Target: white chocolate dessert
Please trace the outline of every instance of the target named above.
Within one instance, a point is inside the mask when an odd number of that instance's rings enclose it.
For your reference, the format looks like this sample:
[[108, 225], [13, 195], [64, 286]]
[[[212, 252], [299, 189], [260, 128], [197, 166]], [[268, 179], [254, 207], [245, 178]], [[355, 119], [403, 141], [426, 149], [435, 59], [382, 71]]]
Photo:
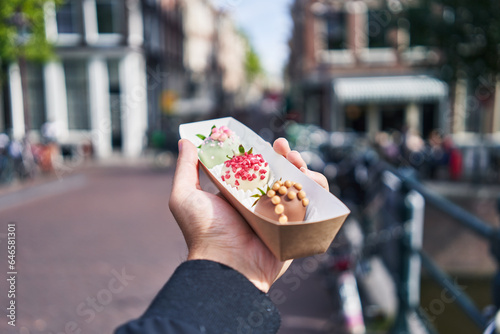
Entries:
[[[211, 130], [211, 134], [205, 138], [199, 149], [198, 155], [200, 159], [207, 168], [211, 168], [222, 163], [228, 159], [228, 156], [233, 156], [234, 152], [237, 152], [240, 144], [238, 136], [226, 126], [222, 126], [218, 128], [214, 126]], [[204, 136], [197, 135], [201, 138]]]
[[269, 165], [263, 158], [261, 154], [254, 154], [246, 152], [245, 154], [235, 156], [231, 159], [224, 162], [221, 173], [221, 179], [225, 182], [233, 187], [235, 187], [239, 190], [250, 191], [256, 190], [258, 188], [265, 188], [270, 179], [270, 170]]

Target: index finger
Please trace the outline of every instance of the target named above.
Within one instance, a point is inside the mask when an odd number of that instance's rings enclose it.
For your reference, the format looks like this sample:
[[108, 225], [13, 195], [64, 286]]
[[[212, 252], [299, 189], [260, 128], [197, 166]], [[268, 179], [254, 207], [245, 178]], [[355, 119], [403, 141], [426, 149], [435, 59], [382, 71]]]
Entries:
[[178, 142], [179, 148], [179, 154], [173, 181], [173, 185], [172, 192], [181, 193], [184, 191], [191, 191], [195, 189], [201, 189], [199, 181], [198, 166], [198, 155], [196, 147], [188, 140], [182, 139]]
[[287, 140], [281, 137], [275, 140], [273, 144], [273, 148], [275, 152], [285, 157], [291, 163], [299, 169], [303, 168], [307, 168], [307, 165], [298, 151], [292, 151]]
[[288, 154], [291, 150], [288, 142], [286, 139], [281, 137], [281, 138], [276, 139], [273, 144], [273, 148], [275, 151], [277, 153], [285, 157], [286, 158]]

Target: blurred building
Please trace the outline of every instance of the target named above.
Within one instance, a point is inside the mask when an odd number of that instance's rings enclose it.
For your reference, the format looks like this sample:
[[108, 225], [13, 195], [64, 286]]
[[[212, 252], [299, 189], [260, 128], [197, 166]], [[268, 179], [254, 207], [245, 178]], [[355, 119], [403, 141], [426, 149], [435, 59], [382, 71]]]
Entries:
[[172, 112], [173, 105], [177, 98], [185, 89], [185, 83], [184, 48], [183, 9], [181, 1], [177, 0], [145, 0], [143, 3], [145, 52], [147, 67], [148, 93], [148, 129], [153, 132], [169, 127], [168, 120], [163, 116]]
[[47, 122], [51, 124], [51, 137], [63, 145], [79, 147], [84, 144], [91, 145], [97, 157], [109, 156], [113, 149], [121, 150], [126, 156], [138, 156], [142, 151], [145, 131], [147, 126], [147, 98], [146, 64], [144, 52], [143, 18], [140, 0], [70, 0], [56, 10], [55, 5], [49, 5], [45, 8], [47, 37], [55, 46], [57, 58], [47, 64], [28, 64], [27, 73], [27, 86], [29, 106], [29, 120], [24, 119], [20, 71], [17, 64], [11, 65], [8, 72], [8, 93], [3, 96], [8, 100], [4, 109], [5, 128], [11, 129], [13, 137], [20, 139], [25, 133], [25, 124], [29, 124], [30, 134], [35, 137], [40, 136], [43, 124]]
[[412, 39], [412, 28], [409, 21], [401, 14], [403, 7], [399, 1], [368, 0], [360, 1], [328, 0], [295, 0], [292, 6], [293, 32], [289, 42], [290, 52], [287, 75], [296, 109], [302, 110], [302, 121], [320, 125], [326, 129], [342, 131], [350, 130], [374, 136], [378, 131], [413, 129], [426, 137], [433, 129], [440, 129], [447, 133], [453, 131], [453, 121], [449, 114], [450, 106], [448, 85], [433, 76], [434, 70], [441, 61], [439, 51], [419, 44], [418, 40]]
[[216, 10], [209, 0], [69, 0], [57, 8], [52, 4], [45, 7], [47, 37], [55, 46], [57, 58], [47, 64], [27, 64], [28, 119], [24, 120], [23, 91], [19, 65], [9, 65], [3, 100], [0, 131], [9, 131], [17, 140], [24, 136], [28, 126], [30, 135], [35, 139], [41, 136], [43, 125], [49, 122], [52, 138], [69, 147], [78, 147], [91, 144], [96, 157], [107, 157], [117, 150], [130, 157], [140, 156], [149, 138], [149, 130], [168, 128], [172, 116], [179, 118], [209, 116], [230, 97], [236, 95], [244, 76], [245, 48], [229, 16]]
[[218, 54], [217, 60], [221, 73], [221, 82], [223, 94], [223, 106], [225, 110], [230, 110], [236, 107], [241, 107], [245, 102], [243, 89], [248, 85], [247, 80], [245, 66], [245, 62], [248, 45], [244, 38], [241, 35], [233, 21], [231, 16], [226, 12], [219, 12], [218, 17], [218, 38], [217, 42]]
[[173, 113], [185, 115], [199, 115], [220, 114], [224, 113], [224, 108], [229, 108], [238, 101], [238, 93], [244, 85], [246, 80], [244, 64], [246, 53], [246, 43], [238, 31], [229, 13], [217, 10], [210, 0], [182, 0], [184, 43], [184, 67], [186, 71], [185, 91], [179, 90], [183, 87], [177, 87], [176, 94], [180, 97], [174, 107]]
[[178, 132], [178, 125], [183, 122], [190, 121], [200, 118], [214, 117], [226, 115], [241, 103], [240, 96], [246, 81], [245, 68], [246, 44], [228, 13], [217, 10], [209, 0], [162, 0], [158, 4], [149, 6], [147, 12], [154, 16], [161, 26], [159, 39], [157, 56], [148, 57], [151, 61], [151, 68], [159, 68], [161, 73], [161, 84], [153, 84], [150, 89], [150, 124], [149, 128], [153, 146], [175, 149]]
[[216, 47], [217, 33], [217, 12], [209, 0], [184, 0], [182, 3], [183, 19], [184, 41], [184, 66], [186, 70], [186, 80], [184, 90], [180, 95], [175, 107], [174, 113], [187, 114], [208, 114], [215, 110], [220, 86], [217, 64], [217, 51]]

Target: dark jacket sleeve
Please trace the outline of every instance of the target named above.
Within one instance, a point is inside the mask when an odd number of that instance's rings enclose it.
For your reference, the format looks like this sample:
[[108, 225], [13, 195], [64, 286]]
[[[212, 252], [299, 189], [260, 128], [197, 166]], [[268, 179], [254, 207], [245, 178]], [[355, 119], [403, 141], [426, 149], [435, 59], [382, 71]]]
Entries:
[[123, 325], [116, 330], [115, 334], [139, 334], [182, 333], [212, 333], [219, 334], [276, 333], [280, 325], [280, 318], [278, 310], [267, 295], [258, 289], [243, 275], [231, 268], [215, 262], [203, 260], [186, 261], [178, 267], [170, 279], [157, 295], [148, 309], [140, 318]]

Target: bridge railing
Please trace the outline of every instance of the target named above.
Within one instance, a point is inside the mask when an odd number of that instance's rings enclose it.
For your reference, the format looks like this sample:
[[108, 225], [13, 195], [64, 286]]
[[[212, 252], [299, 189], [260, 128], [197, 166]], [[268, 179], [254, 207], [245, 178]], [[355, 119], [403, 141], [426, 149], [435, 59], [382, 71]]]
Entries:
[[[459, 288], [456, 284], [421, 248], [421, 236], [415, 237], [416, 232], [423, 227], [423, 215], [424, 205], [414, 196], [418, 196], [427, 205], [431, 205], [453, 219], [457, 226], [467, 229], [490, 244], [491, 256], [496, 261], [498, 269], [492, 290], [493, 300], [497, 309], [500, 309], [500, 228], [495, 227], [427, 188], [416, 178], [410, 173], [403, 172], [382, 161], [380, 168], [386, 173], [391, 173], [400, 183], [399, 192], [406, 199], [402, 202], [403, 218], [405, 225], [405, 232], [400, 240], [400, 258], [398, 290], [399, 306], [399, 312], [393, 328], [393, 333], [410, 333], [409, 315], [413, 313], [421, 315], [418, 303], [414, 302], [419, 297], [414, 297], [415, 277], [419, 277], [420, 272], [415, 269], [415, 257], [419, 259], [418, 264], [422, 266], [432, 279], [443, 288], [447, 290], [461, 310], [468, 316], [479, 330], [484, 331], [488, 325], [488, 320], [483, 313], [466, 293]], [[497, 201], [497, 209], [500, 215], [500, 196]], [[431, 333], [433, 330], [430, 325], [428, 329]]]

